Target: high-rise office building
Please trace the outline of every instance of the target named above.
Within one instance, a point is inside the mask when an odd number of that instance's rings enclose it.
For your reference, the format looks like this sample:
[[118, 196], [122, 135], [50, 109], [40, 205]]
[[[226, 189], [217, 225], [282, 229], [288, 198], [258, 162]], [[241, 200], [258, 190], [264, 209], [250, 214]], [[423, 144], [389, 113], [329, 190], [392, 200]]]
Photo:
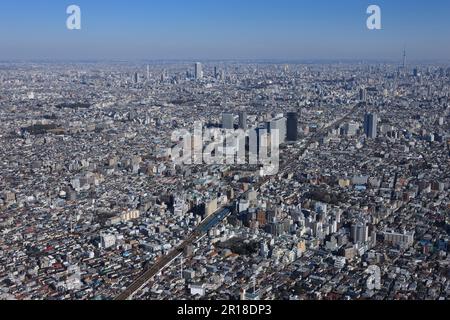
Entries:
[[359, 100], [362, 102], [366, 102], [367, 100], [367, 90], [365, 88], [361, 88], [360, 90], [359, 97], [360, 95]]
[[151, 66], [147, 65], [147, 81], [150, 81], [150, 67]]
[[196, 62], [198, 63], [195, 63], [195, 79], [198, 80], [203, 78], [203, 74], [202, 65], [200, 62]]
[[359, 128], [359, 124], [354, 122], [348, 122], [342, 127], [341, 134], [343, 135], [350, 136], [354, 136], [356, 135]]
[[135, 84], [139, 83], [139, 74], [140, 73], [136, 72], [135, 73], [133, 76], [133, 81]]
[[225, 129], [234, 129], [234, 115], [231, 113], [223, 113], [222, 116], [222, 128]]
[[248, 129], [247, 120], [247, 113], [243, 111], [242, 110], [239, 114], [239, 129], [246, 130]]
[[289, 112], [287, 115], [287, 141], [291, 141], [291, 142], [299, 140], [298, 139], [298, 114], [295, 112]]
[[368, 227], [365, 223], [359, 222], [357, 223], [352, 225], [351, 229], [351, 233], [352, 241], [355, 243], [364, 243], [368, 241], [369, 232], [369, 228]]
[[287, 123], [286, 118], [282, 117], [281, 118], [277, 118], [273, 120], [268, 123], [268, 129], [270, 134], [271, 134], [275, 131], [273, 130], [278, 130], [279, 137], [279, 141], [281, 144], [286, 142], [286, 135]]
[[365, 133], [368, 138], [373, 139], [377, 138], [377, 132], [378, 118], [376, 114], [369, 113], [365, 115], [364, 125], [364, 129]]

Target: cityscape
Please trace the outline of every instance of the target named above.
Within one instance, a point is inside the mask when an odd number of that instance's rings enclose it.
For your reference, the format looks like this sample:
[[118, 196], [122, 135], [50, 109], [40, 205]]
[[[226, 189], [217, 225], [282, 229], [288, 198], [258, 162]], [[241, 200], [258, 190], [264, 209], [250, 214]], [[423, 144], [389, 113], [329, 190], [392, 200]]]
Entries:
[[428, 61], [408, 58], [415, 54], [400, 44], [396, 59], [298, 59], [178, 59], [63, 61], [1, 60], [0, 71], [0, 300], [217, 300], [221, 301], [326, 300], [449, 300], [450, 294], [450, 63], [439, 59]]

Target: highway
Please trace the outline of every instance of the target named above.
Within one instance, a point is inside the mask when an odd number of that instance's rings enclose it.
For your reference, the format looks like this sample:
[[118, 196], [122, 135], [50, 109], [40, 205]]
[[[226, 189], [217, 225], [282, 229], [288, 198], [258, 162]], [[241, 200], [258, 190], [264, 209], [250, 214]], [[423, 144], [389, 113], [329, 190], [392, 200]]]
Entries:
[[[189, 237], [182, 242], [179, 246], [157, 261], [140, 275], [128, 288], [113, 300], [130, 300], [138, 291], [142, 289], [150, 282], [152, 278], [169, 265], [173, 261], [183, 254], [184, 249], [194, 243], [210, 230], [215, 227], [232, 213], [227, 207], [232, 204], [230, 203], [220, 208], [213, 214], [208, 217], [199, 225], [197, 227]], [[356, 112], [358, 105], [356, 105], [348, 114], [316, 133], [306, 141], [305, 145], [296, 154], [297, 159], [303, 155], [313, 143], [317, 142], [334, 127], [340, 125]], [[279, 174], [283, 175], [289, 172], [295, 172], [298, 167], [294, 167], [294, 161], [290, 161], [295, 157], [289, 157], [290, 160], [285, 162], [290, 163], [282, 169]], [[265, 185], [272, 177], [266, 177], [254, 186], [253, 185], [254, 190], [259, 191], [261, 187]], [[248, 191], [240, 195], [236, 200], [245, 198], [248, 193]]]

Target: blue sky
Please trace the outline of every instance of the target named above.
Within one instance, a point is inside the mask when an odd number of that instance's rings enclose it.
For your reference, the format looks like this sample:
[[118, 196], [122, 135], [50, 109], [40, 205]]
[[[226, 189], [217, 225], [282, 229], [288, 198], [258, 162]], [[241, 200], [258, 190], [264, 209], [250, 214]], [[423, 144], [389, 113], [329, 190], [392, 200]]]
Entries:
[[[0, 0], [0, 59], [123, 59], [130, 60], [153, 59], [375, 59], [399, 59], [405, 45], [410, 59], [450, 59], [450, 1], [445, 0], [279, 0], [72, 0]], [[66, 29], [66, 7], [71, 4], [80, 5], [82, 13], [82, 31], [70, 31]], [[383, 30], [369, 31], [366, 27], [366, 9], [371, 3], [381, 6]]]

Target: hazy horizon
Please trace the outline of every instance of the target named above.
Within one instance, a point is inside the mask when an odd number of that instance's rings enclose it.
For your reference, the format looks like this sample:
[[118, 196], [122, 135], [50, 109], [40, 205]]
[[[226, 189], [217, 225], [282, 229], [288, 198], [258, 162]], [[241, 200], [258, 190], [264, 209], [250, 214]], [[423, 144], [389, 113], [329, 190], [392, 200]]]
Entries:
[[[330, 0], [305, 1], [297, 0], [221, 0], [211, 1], [203, 0], [183, 1], [179, 0], [157, 1], [94, 1], [81, 0], [67, 1], [45, 0], [39, 1], [21, 0], [17, 1], [3, 1], [0, 5], [0, 28], [7, 31], [0, 36], [0, 61], [45, 60], [79, 61], [84, 60], [103, 61], [200, 60], [244, 60], [329, 61], [356, 60], [399, 61], [405, 47], [410, 61], [448, 61], [450, 56], [449, 32], [450, 28], [450, 2], [442, 0], [436, 0], [431, 4], [424, 0], [371, 1], [361, 0], [350, 0], [340, 3]], [[80, 5], [82, 15], [82, 30], [68, 30], [66, 26], [66, 8], [72, 4]], [[367, 30], [367, 7], [372, 4], [380, 5], [382, 12], [382, 30]]]

